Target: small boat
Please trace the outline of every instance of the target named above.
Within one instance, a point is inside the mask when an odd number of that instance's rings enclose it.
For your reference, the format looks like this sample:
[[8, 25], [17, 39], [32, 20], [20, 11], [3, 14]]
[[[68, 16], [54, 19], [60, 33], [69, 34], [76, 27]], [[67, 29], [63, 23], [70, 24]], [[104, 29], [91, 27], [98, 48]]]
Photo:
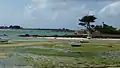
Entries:
[[2, 34], [4, 35], [0, 35], [1, 36], [9, 36], [6, 34]]
[[0, 42], [8, 42], [10, 40], [8, 39], [4, 39], [0, 38]]
[[27, 34], [23, 35], [17, 35], [20, 37], [39, 37], [39, 35], [32, 35]]
[[71, 46], [74, 47], [80, 47], [81, 45], [81, 43], [72, 43]]

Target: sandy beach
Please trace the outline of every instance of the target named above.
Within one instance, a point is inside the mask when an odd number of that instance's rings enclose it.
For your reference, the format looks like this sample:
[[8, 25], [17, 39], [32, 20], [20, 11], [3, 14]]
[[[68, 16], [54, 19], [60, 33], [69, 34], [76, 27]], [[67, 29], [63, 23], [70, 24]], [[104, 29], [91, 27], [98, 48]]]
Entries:
[[44, 38], [48, 39], [52, 39], [65, 40], [77, 40], [88, 39], [86, 38], [71, 38], [67, 37], [69, 38], [61, 37], [44, 37]]
[[[67, 37], [69, 38], [65, 37], [39, 37], [42, 38], [48, 39], [52, 39], [65, 40], [89, 40], [89, 39], [85, 38], [73, 38]], [[116, 39], [108, 38], [93, 38], [91, 39], [90, 40], [120, 40], [120, 39]]]

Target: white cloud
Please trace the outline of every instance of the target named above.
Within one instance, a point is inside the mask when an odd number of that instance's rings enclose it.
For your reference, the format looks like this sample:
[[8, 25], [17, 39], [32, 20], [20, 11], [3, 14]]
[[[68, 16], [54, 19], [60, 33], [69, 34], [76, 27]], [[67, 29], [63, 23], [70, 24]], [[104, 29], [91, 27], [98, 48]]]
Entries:
[[89, 15], [95, 15], [95, 11], [91, 11], [90, 10]]
[[[84, 15], [88, 15], [88, 14], [92, 15], [96, 15], [97, 18], [100, 19], [102, 18], [98, 18], [97, 13], [101, 8], [101, 11], [99, 12], [99, 16], [101, 16], [105, 17], [104, 20], [108, 20], [109, 15], [119, 18], [119, 7], [116, 6], [117, 5], [119, 6], [119, 3], [115, 2], [111, 3], [111, 1], [99, 1], [99, 3], [98, 5], [96, 0], [90, 1], [86, 0], [82, 1], [84, 0], [20, 0], [20, 2], [16, 1], [15, 4], [14, 4], [10, 2], [9, 4], [5, 2], [8, 5], [2, 5], [2, 2], [0, 2], [1, 3], [0, 10], [1, 8], [0, 15], [0, 20], [1, 22], [5, 22], [6, 24], [10, 24], [7, 22], [10, 22], [14, 24], [22, 24], [23, 27], [37, 27], [58, 28], [63, 28], [61, 27], [69, 28], [73, 27], [75, 29], [78, 24], [78, 18], [80, 18], [84, 16]], [[113, 13], [116, 11], [118, 13]], [[103, 8], [101, 7], [106, 6]], [[9, 2], [7, 0], [5, 1]], [[107, 6], [104, 5], [108, 4], [107, 5]], [[118, 18], [117, 22], [119, 20]], [[112, 6], [110, 5], [113, 4]], [[7, 7], [2, 7], [5, 6]], [[109, 11], [107, 10], [110, 9]], [[115, 7], [117, 8], [114, 8]]]
[[[76, 3], [74, 4], [73, 2], [66, 0], [32, 0], [31, 3], [26, 6], [25, 11], [25, 16], [26, 16], [31, 19], [35, 19], [36, 18], [37, 19], [41, 17], [45, 17], [43, 18], [46, 20], [45, 18], [47, 18], [47, 21], [49, 18], [49, 22], [51, 19], [52, 21], [56, 20], [56, 18], [60, 17], [61, 18], [65, 19], [64, 16], [64, 15], [68, 14], [69, 12], [69, 16], [70, 14], [72, 18], [72, 14], [74, 16], [78, 14], [85, 14], [86, 12], [86, 8], [85, 10], [86, 6], [87, 5], [83, 4], [79, 5], [79, 6], [75, 4], [78, 4], [76, 0]], [[64, 17], [61, 17], [59, 16], [63, 16]]]
[[25, 9], [24, 16], [27, 17], [29, 18], [27, 19], [34, 19], [34, 17], [32, 15], [35, 11], [43, 9], [47, 7], [48, 5], [48, 0], [31, 0], [31, 4], [30, 2], [26, 7], [25, 5]]
[[99, 14], [105, 16], [116, 16], [120, 15], [120, 1], [118, 1], [113, 3], [112, 3], [106, 6], [100, 10]]
[[57, 18], [59, 14], [59, 12], [55, 12], [53, 15], [52, 20], [58, 19]]
[[84, 15], [88, 15], [88, 14], [92, 15], [96, 15], [96, 9], [94, 9], [90, 10], [90, 9], [86, 3], [86, 0], [85, 3], [83, 1], [73, 0], [44, 0], [46, 1], [42, 0], [33, 0], [26, 6], [25, 10], [25, 14], [27, 17], [25, 18], [29, 18], [28, 22], [31, 24], [36, 25], [34, 24], [39, 24], [41, 25], [37, 25], [39, 26], [35, 25], [38, 27], [38, 26], [47, 27], [53, 27], [54, 25], [54, 28], [66, 27], [67, 28], [75, 27], [77, 26], [79, 21], [77, 20], [80, 18], [84, 16]]
[[120, 19], [120, 1], [117, 1], [109, 4], [108, 4], [101, 9], [98, 14], [99, 18], [99, 19], [102, 23], [103, 21], [108, 24], [114, 26], [119, 27], [120, 25], [118, 22], [120, 21], [119, 17]]

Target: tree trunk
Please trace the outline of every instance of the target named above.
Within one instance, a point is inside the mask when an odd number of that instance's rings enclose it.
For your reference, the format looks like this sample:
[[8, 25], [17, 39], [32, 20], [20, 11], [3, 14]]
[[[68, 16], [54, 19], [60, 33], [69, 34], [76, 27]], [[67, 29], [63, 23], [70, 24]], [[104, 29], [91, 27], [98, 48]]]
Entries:
[[87, 27], [87, 34], [88, 34], [87, 38], [91, 38], [92, 36], [92, 34], [90, 26], [90, 22], [88, 22]]

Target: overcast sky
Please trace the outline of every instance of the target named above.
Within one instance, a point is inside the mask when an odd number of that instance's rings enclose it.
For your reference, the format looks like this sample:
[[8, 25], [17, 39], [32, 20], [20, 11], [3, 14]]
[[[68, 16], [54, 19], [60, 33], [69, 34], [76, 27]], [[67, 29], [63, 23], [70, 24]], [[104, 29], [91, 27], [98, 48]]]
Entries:
[[89, 14], [93, 14], [98, 18], [95, 23], [97, 24], [101, 24], [103, 21], [108, 24], [119, 28], [120, 26], [120, 0], [0, 0], [0, 25], [4, 25], [8, 26], [9, 25], [20, 25], [24, 27], [41, 28], [69, 28], [76, 29], [81, 27], [79, 26], [78, 25], [78, 19], [84, 16]]

